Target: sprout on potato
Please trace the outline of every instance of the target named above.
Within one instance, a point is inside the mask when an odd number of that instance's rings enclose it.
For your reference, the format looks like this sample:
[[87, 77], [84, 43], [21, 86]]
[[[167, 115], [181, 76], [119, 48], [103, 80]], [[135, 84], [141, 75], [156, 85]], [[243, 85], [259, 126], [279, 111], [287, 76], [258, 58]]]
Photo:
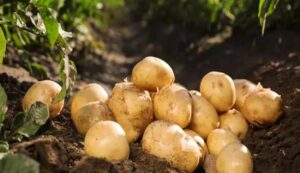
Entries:
[[213, 154], [218, 155], [223, 148], [227, 145], [234, 142], [240, 142], [238, 138], [230, 131], [225, 129], [215, 129], [209, 134], [207, 140], [207, 144], [209, 152], [209, 153]]
[[108, 105], [112, 112], [115, 119], [123, 128], [125, 130], [128, 141], [131, 143], [137, 140], [139, 136], [143, 133], [148, 124], [152, 122], [153, 118], [153, 106], [151, 98], [148, 92], [140, 89], [136, 87], [133, 83], [126, 82], [116, 84], [112, 91], [112, 95], [108, 101]]
[[111, 161], [116, 160], [121, 160], [128, 159], [129, 155], [129, 145], [124, 131], [121, 126], [117, 123], [112, 121], [99, 121], [90, 128], [87, 132], [84, 141], [84, 149], [87, 155], [100, 158], [104, 158]]
[[218, 128], [219, 124], [219, 118], [216, 110], [211, 103], [210, 103], [197, 91], [190, 91], [190, 93], [192, 97], [192, 116], [191, 121], [189, 127], [191, 129], [198, 133], [202, 138], [206, 139], [208, 135], [213, 129]]
[[104, 88], [100, 85], [95, 83], [91, 83], [81, 90], [74, 95], [72, 99], [71, 106], [71, 112], [72, 120], [75, 121], [76, 121], [77, 115], [77, 111], [81, 108], [87, 104], [91, 102], [98, 101], [103, 102], [101, 103], [106, 103], [108, 99], [108, 95]]
[[191, 120], [192, 108], [192, 100], [187, 89], [180, 85], [176, 84], [172, 84], [164, 87], [156, 94], [153, 101], [154, 111], [155, 118], [161, 120], [166, 120], [174, 122], [180, 126], [182, 128], [183, 128], [187, 127]]
[[81, 108], [77, 111], [77, 116], [76, 121], [74, 121], [76, 127], [78, 131], [82, 134], [86, 134], [89, 128], [99, 121], [112, 120], [113, 120], [112, 113], [108, 107], [105, 103], [101, 103], [100, 101], [95, 101], [97, 102], [92, 102], [87, 104]]
[[235, 87], [233, 81], [230, 76], [226, 74], [221, 72], [217, 72], [213, 71], [206, 74], [202, 79], [200, 83], [200, 91], [201, 93], [209, 102], [213, 104], [216, 109], [220, 112], [223, 112], [228, 110], [232, 108], [235, 102], [236, 98], [236, 94]]
[[254, 91], [256, 86], [251, 81], [244, 79], [236, 79], [234, 80], [233, 80], [236, 90], [236, 101], [234, 106], [237, 110], [241, 111], [244, 101], [247, 95]]
[[220, 128], [227, 129], [234, 133], [239, 139], [243, 139], [246, 135], [248, 130], [248, 124], [246, 120], [242, 114], [238, 111], [234, 109], [233, 109], [231, 110], [230, 110], [220, 116]]
[[159, 88], [162, 88], [163, 86], [172, 84], [175, 80], [175, 77], [172, 68], [164, 61], [158, 58], [149, 56], [145, 58], [135, 65], [132, 71], [131, 79], [134, 84], [139, 88], [146, 90], [152, 91], [156, 91], [158, 87]]
[[245, 117], [250, 123], [255, 125], [258, 126], [264, 126], [271, 125], [276, 122], [276, 121], [282, 114], [282, 100], [280, 95], [270, 89], [263, 88], [259, 83], [255, 90], [246, 97], [243, 105], [242, 112]]
[[38, 101], [42, 102], [48, 106], [50, 118], [52, 118], [56, 117], [60, 113], [63, 108], [64, 104], [64, 100], [61, 101], [57, 103], [54, 102], [55, 98], [57, 97], [61, 90], [61, 86], [55, 82], [50, 80], [44, 80], [36, 83], [31, 86], [26, 93], [23, 99], [22, 105], [23, 109], [24, 110], [25, 110], [29, 109], [31, 105]]
[[217, 157], [216, 164], [216, 168], [218, 173], [252, 173], [253, 171], [253, 163], [251, 154], [247, 148], [247, 147], [240, 143], [235, 142], [226, 146], [220, 153]]
[[169, 121], [162, 120], [158, 120], [151, 123], [146, 129], [143, 136], [141, 144], [144, 152], [148, 153], [167, 160], [170, 164], [177, 168], [178, 168], [187, 172], [193, 172], [197, 167], [199, 162], [200, 156], [200, 152], [199, 147], [196, 143], [192, 138], [187, 136], [181, 128], [176, 124]]

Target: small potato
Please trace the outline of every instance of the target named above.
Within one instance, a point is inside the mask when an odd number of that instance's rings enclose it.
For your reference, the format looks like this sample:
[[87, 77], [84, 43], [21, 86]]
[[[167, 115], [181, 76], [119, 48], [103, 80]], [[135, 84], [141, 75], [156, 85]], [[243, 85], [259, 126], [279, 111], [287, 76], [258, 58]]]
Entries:
[[213, 71], [206, 74], [202, 79], [200, 83], [200, 91], [201, 93], [219, 112], [224, 112], [232, 108], [235, 102], [236, 98], [236, 93], [234, 83], [230, 76], [226, 74], [221, 72], [217, 72]]
[[184, 132], [196, 142], [199, 147], [200, 152], [200, 156], [199, 165], [202, 165], [204, 162], [206, 155], [208, 155], [209, 154], [208, 149], [204, 140], [201, 136], [194, 131], [189, 129], [185, 129]]
[[197, 168], [201, 154], [199, 148], [199, 147], [196, 143], [192, 138], [187, 136], [181, 128], [176, 124], [169, 121], [162, 120], [158, 120], [151, 123], [146, 129], [143, 136], [141, 144], [144, 152], [148, 153], [167, 160], [170, 164], [177, 168], [187, 172], [193, 172]]
[[82, 134], [86, 134], [89, 128], [99, 121], [112, 120], [113, 120], [113, 116], [112, 113], [108, 107], [105, 103], [101, 103], [100, 101], [95, 101], [97, 102], [92, 102], [87, 104], [78, 110], [77, 115], [76, 121], [74, 123], [78, 131]]
[[208, 149], [211, 154], [213, 154], [218, 155], [225, 146], [231, 143], [236, 142], [240, 142], [238, 138], [230, 131], [225, 129], [215, 129], [208, 135], [207, 142]]
[[58, 103], [54, 103], [55, 98], [57, 97], [61, 90], [61, 86], [55, 82], [50, 80], [44, 80], [36, 83], [31, 86], [26, 93], [23, 99], [22, 105], [23, 109], [24, 110], [25, 110], [29, 109], [31, 105], [38, 101], [42, 102], [48, 106], [50, 118], [54, 118], [58, 115], [59, 115], [64, 105], [64, 100], [63, 100]]
[[238, 138], [242, 140], [246, 136], [248, 129], [248, 124], [246, 120], [242, 114], [238, 111], [234, 109], [233, 109], [231, 110], [230, 110], [220, 116], [220, 128], [227, 129], [234, 133]]
[[153, 118], [153, 106], [151, 98], [148, 92], [140, 89], [136, 87], [133, 83], [126, 82], [116, 84], [112, 91], [112, 96], [108, 101], [108, 105], [112, 112], [114, 117], [118, 123], [122, 126], [126, 133], [127, 138], [130, 143], [134, 142], [141, 136], [148, 124], [152, 122]]
[[242, 110], [242, 113], [249, 122], [257, 126], [266, 126], [274, 124], [278, 118], [282, 115], [282, 100], [280, 95], [279, 95], [275, 92], [269, 89], [264, 88], [259, 84], [253, 92], [248, 95], [245, 99]]
[[175, 77], [173, 71], [169, 65], [164, 61], [158, 58], [149, 56], [145, 58], [135, 65], [132, 71], [131, 81], [132, 79], [132, 81], [138, 88], [151, 91], [156, 91], [158, 87], [159, 89], [166, 85], [170, 85], [171, 84], [175, 81]]
[[218, 173], [252, 173], [253, 171], [253, 163], [251, 154], [247, 148], [247, 147], [240, 143], [235, 142], [226, 146], [220, 153], [217, 157], [216, 164], [216, 168]]
[[71, 112], [72, 120], [75, 121], [76, 121], [77, 115], [77, 111], [81, 108], [87, 104], [91, 102], [98, 101], [103, 102], [101, 103], [106, 103], [108, 99], [108, 95], [104, 88], [100, 85], [95, 83], [90, 83], [92, 84], [89, 84], [84, 88], [75, 94], [72, 99], [71, 106]]
[[219, 124], [219, 118], [216, 110], [213, 105], [206, 100], [198, 91], [190, 91], [190, 93], [192, 97], [192, 116], [191, 121], [189, 127], [191, 129], [198, 133], [202, 138], [206, 139], [209, 133], [214, 129], [218, 128]]
[[248, 95], [255, 90], [256, 87], [257, 86], [250, 81], [245, 79], [235, 79], [233, 80], [236, 90], [236, 101], [234, 106], [237, 110], [241, 111], [242, 107], [242, 106], [247, 95]]
[[187, 89], [177, 84], [173, 84], [164, 87], [156, 94], [153, 101], [154, 111], [155, 118], [161, 120], [166, 120], [174, 122], [177, 124], [182, 128], [183, 128], [187, 127], [191, 120], [192, 108], [192, 100]]
[[123, 160], [128, 159], [129, 155], [129, 145], [124, 131], [121, 126], [117, 123], [112, 121], [99, 121], [90, 128], [86, 134], [84, 141], [84, 149], [87, 155], [100, 158], [104, 158], [110, 161], [117, 160]]

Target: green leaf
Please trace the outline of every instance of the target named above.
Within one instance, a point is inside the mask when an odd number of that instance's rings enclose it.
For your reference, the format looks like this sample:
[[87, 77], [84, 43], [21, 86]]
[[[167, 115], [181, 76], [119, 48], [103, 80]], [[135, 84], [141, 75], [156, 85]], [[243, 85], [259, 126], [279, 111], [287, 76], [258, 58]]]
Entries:
[[14, 154], [10, 153], [6, 155], [0, 161], [0, 168], [1, 172], [6, 173], [39, 173], [39, 163], [36, 161], [24, 155], [20, 154]]
[[33, 3], [36, 7], [40, 8], [47, 7], [54, 1], [52, 0], [32, 0], [31, 3]]
[[259, 3], [258, 16], [261, 27], [262, 25], [262, 29], [261, 32], [263, 36], [264, 34], [266, 22], [267, 17], [273, 13], [276, 8], [277, 4], [278, 4], [279, 0], [260, 0]]
[[0, 83], [0, 124], [4, 121], [5, 117], [5, 114], [7, 110], [7, 97], [6, 93], [4, 89], [1, 85]]
[[59, 35], [59, 24], [51, 12], [48, 8], [39, 8], [40, 14], [42, 18], [44, 25], [45, 25], [47, 37], [49, 41], [51, 47], [53, 47]]
[[0, 25], [0, 64], [4, 63], [3, 62], [3, 59], [5, 55], [6, 49], [6, 39], [2, 29]]
[[7, 141], [4, 141], [0, 140], [0, 153], [5, 153], [9, 151], [9, 145]]

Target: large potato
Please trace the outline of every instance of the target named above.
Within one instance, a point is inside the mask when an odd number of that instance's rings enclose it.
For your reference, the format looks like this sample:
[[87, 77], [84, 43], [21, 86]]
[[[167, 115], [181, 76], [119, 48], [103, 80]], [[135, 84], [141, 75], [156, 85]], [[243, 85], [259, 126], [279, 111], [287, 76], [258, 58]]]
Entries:
[[247, 148], [247, 147], [240, 143], [236, 142], [235, 142], [226, 146], [220, 153], [217, 157], [216, 164], [216, 168], [218, 173], [252, 173], [253, 171], [253, 163], [251, 154]]
[[172, 84], [164, 87], [154, 96], [153, 104], [154, 108], [154, 114], [156, 118], [157, 119], [162, 120], [166, 120], [174, 122], [178, 124], [181, 128], [185, 128], [189, 124], [191, 120], [192, 108], [192, 100], [187, 89], [186, 89], [180, 85], [176, 84]]
[[44, 80], [36, 83], [31, 86], [26, 93], [23, 99], [22, 105], [23, 109], [24, 110], [25, 110], [29, 109], [31, 105], [38, 101], [42, 102], [48, 106], [50, 118], [53, 118], [57, 116], [61, 111], [64, 105], [64, 100], [63, 100], [58, 103], [54, 103], [55, 98], [57, 97], [61, 90], [61, 86], [55, 82], [50, 80]]
[[248, 95], [255, 90], [256, 87], [257, 86], [250, 81], [245, 79], [233, 79], [236, 90], [236, 101], [234, 106], [237, 110], [241, 111], [244, 101], [247, 95]]
[[108, 95], [104, 88], [100, 85], [95, 83], [91, 83], [81, 90], [74, 95], [72, 99], [71, 106], [71, 112], [72, 120], [75, 121], [76, 121], [77, 115], [78, 114], [76, 114], [78, 110], [87, 104], [91, 102], [98, 101], [103, 102], [101, 103], [106, 103], [108, 99]]
[[232, 108], [235, 103], [236, 97], [236, 93], [234, 83], [230, 76], [226, 74], [221, 72], [217, 72], [213, 71], [206, 74], [202, 79], [200, 83], [200, 91], [203, 96], [220, 112], [223, 112], [228, 110]]
[[169, 65], [164, 61], [158, 58], [149, 56], [145, 58], [135, 65], [132, 71], [131, 81], [139, 88], [151, 91], [155, 91], [158, 89], [163, 87], [163, 86], [172, 84], [175, 80], [175, 77], [173, 71]]
[[82, 134], [86, 134], [89, 128], [99, 121], [112, 120], [113, 120], [113, 116], [112, 113], [106, 104], [99, 101], [95, 101], [97, 102], [92, 102], [87, 104], [81, 108], [77, 111], [77, 117], [75, 122], [74, 120], [74, 123], [78, 131]]
[[129, 145], [124, 131], [120, 125], [115, 122], [111, 121], [99, 121], [90, 128], [86, 134], [84, 141], [84, 149], [87, 155], [100, 158], [104, 158], [111, 161], [116, 160], [121, 160], [128, 159], [129, 155]]
[[211, 103], [210, 103], [197, 91], [190, 91], [190, 93], [192, 97], [192, 116], [191, 121], [189, 127], [191, 129], [198, 133], [202, 138], [206, 139], [208, 135], [213, 129], [218, 128], [219, 124], [219, 119], [218, 114], [216, 110]]
[[130, 143], [136, 141], [138, 138], [144, 131], [147, 126], [153, 119], [153, 106], [151, 98], [148, 92], [140, 89], [136, 87], [133, 83], [126, 82], [116, 84], [112, 91], [112, 95], [108, 102], [109, 107], [113, 113], [114, 117], [118, 123], [122, 126], [126, 133], [127, 138]]
[[201, 154], [198, 146], [194, 140], [186, 135], [184, 131], [176, 124], [169, 121], [157, 120], [150, 124], [146, 129], [143, 136], [141, 144], [144, 152], [154, 155], [161, 158], [165, 159], [175, 167], [188, 172], [193, 172], [197, 168]]

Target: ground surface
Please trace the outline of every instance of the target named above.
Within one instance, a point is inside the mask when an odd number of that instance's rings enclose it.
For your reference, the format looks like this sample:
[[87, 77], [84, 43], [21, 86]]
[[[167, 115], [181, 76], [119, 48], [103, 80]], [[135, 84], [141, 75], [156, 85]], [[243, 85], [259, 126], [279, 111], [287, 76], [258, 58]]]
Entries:
[[[147, 55], [154, 55], [165, 59], [174, 68], [176, 75], [176, 80], [190, 89], [198, 89], [199, 81], [204, 74], [210, 71], [222, 71], [229, 74], [234, 78], [246, 78], [256, 82], [261, 82], [265, 87], [269, 87], [282, 95], [284, 106], [284, 113], [281, 119], [273, 126], [266, 128], [257, 128], [251, 127], [244, 142], [253, 154], [255, 173], [281, 173], [285, 172], [292, 173], [300, 172], [300, 56], [300, 34], [289, 32], [269, 32], [262, 38], [257, 39], [240, 34], [228, 37], [228, 31], [218, 35], [205, 37], [184, 31], [177, 30], [172, 26], [166, 27], [163, 31], [158, 28], [146, 29], [137, 24], [130, 24], [124, 23], [117, 28], [108, 28], [98, 35], [107, 42], [107, 51], [103, 53], [93, 53], [86, 55], [80, 51], [75, 51], [72, 56], [77, 64], [79, 74], [78, 87], [87, 82], [96, 81], [105, 84], [108, 88], [113, 87], [114, 83], [122, 81], [126, 77], [130, 75], [131, 68], [138, 60]], [[179, 172], [172, 168], [164, 161], [143, 153], [138, 143], [131, 145], [130, 160], [111, 163], [103, 160], [84, 157], [82, 136], [77, 133], [70, 119], [70, 112], [66, 106], [61, 116], [56, 118], [44, 128], [40, 130], [39, 135], [20, 143], [11, 144], [12, 151], [24, 153], [39, 161], [42, 165], [41, 172], [132, 172]], [[8, 117], [5, 124], [8, 129], [15, 112], [21, 111], [21, 100], [25, 92], [35, 80], [31, 78], [24, 77], [28, 74], [21, 74], [22, 78], [12, 70], [0, 71], [0, 82], [4, 87], [8, 95], [9, 103]], [[18, 64], [22, 66], [21, 60], [12, 53], [6, 60], [6, 64], [20, 68]], [[48, 61], [44, 61], [47, 66], [52, 69], [54, 65]], [[55, 69], [49, 71], [54, 73]], [[56, 75], [47, 75], [51, 77]], [[198, 172], [202, 172], [199, 168]]]

